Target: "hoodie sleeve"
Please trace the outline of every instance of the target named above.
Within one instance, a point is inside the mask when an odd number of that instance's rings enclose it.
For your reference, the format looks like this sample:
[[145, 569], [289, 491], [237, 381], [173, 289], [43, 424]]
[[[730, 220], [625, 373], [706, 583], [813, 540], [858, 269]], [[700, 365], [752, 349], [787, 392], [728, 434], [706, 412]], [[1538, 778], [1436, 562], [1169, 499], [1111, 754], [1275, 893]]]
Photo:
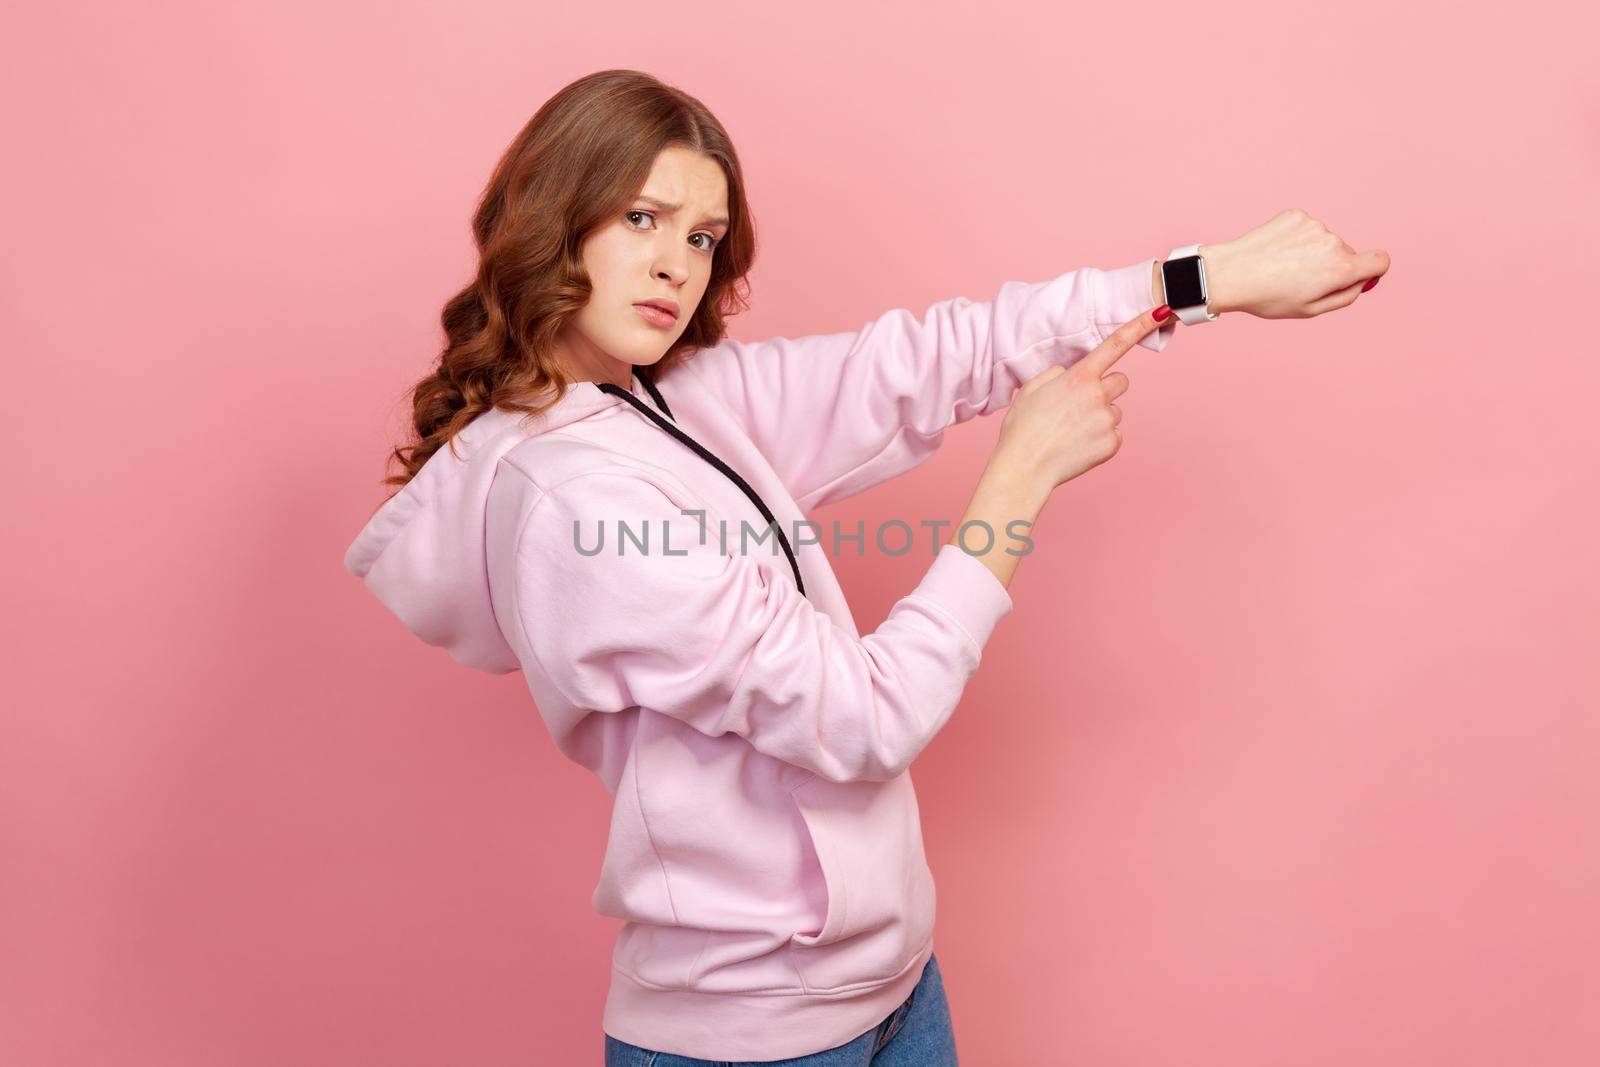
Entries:
[[[959, 296], [934, 304], [919, 319], [906, 309], [892, 309], [856, 331], [749, 342], [727, 340], [693, 354], [683, 363], [735, 416], [772, 465], [803, 512], [865, 490], [920, 464], [935, 452], [947, 427], [1006, 407], [1017, 387], [1055, 363], [1070, 367], [1121, 325], [1151, 308], [1152, 257], [1117, 269], [1079, 268], [1042, 283], [1004, 282], [992, 299], [978, 303]], [[1147, 349], [1161, 352], [1175, 332], [1176, 316], [1138, 342]]]
[[[524, 518], [515, 555], [514, 644], [567, 700], [574, 716], [641, 706], [680, 720], [710, 737], [737, 733], [757, 750], [833, 781], [887, 780], [902, 773], [950, 718], [996, 624], [1014, 607], [1005, 586], [984, 564], [954, 544], [942, 546], [916, 588], [898, 601], [876, 632], [858, 638], [811, 604], [789, 576], [787, 560], [771, 537], [740, 552], [736, 534], [722, 550], [714, 523], [702, 541], [698, 504], [632, 470], [580, 474], [545, 492]], [[771, 552], [777, 568], [771, 576], [757, 565], [757, 557]]]

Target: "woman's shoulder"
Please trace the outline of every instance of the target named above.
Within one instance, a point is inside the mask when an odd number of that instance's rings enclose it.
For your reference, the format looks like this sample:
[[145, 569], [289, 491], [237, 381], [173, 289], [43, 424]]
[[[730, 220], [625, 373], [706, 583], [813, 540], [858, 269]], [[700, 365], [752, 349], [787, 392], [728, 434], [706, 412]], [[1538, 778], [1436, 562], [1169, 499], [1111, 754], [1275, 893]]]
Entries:
[[633, 478], [655, 483], [663, 479], [676, 483], [676, 477], [660, 465], [608, 445], [576, 435], [568, 435], [557, 432], [541, 435], [518, 444], [501, 458], [496, 481], [508, 473], [525, 482], [538, 494], [547, 493], [581, 480], [591, 487], [597, 484], [596, 476]]
[[503, 515], [510, 511], [525, 520], [538, 504], [549, 497], [561, 500], [561, 507], [542, 510], [612, 515], [621, 511], [675, 514], [681, 509], [699, 509], [705, 504], [673, 471], [644, 457], [617, 450], [579, 436], [550, 433], [521, 443], [501, 458], [490, 492], [496, 510]]

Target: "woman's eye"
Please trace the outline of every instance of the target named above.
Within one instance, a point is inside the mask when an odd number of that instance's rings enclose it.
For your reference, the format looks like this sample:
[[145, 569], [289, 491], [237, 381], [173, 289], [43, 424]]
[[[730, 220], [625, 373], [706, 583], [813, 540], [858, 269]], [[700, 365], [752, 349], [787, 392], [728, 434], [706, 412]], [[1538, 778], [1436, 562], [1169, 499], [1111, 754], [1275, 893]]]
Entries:
[[[709, 243], [699, 246], [702, 251], [712, 251], [722, 242], [710, 233], [698, 232], [691, 237], [705, 237]], [[649, 212], [637, 209], [625, 213], [625, 218], [631, 220], [633, 216], [644, 216], [653, 219], [653, 215]], [[634, 226], [630, 220], [629, 225], [633, 228], [639, 228]]]

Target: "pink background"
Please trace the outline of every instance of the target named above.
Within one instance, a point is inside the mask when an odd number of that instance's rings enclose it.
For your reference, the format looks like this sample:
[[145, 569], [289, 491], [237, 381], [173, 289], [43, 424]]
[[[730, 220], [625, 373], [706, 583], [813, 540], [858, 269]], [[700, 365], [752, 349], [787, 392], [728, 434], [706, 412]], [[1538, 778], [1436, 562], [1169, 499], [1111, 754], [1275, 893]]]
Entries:
[[[940, 903], [936, 942], [964, 1063], [976, 1065], [1566, 1065], [1600, 1062], [1599, 381], [1593, 330], [1600, 106], [1581, 6], [1233, 5], [786, 5], [315, 4], [303, 3], [32, 6], [9, 17], [3, 69], [7, 481], [4, 735], [0, 755], [0, 1062], [21, 1065], [598, 1064], [613, 923], [589, 909], [609, 815], [601, 784], [554, 751], [519, 676], [483, 677], [416, 641], [340, 565], [371, 508], [409, 388], [437, 354], [439, 308], [472, 269], [467, 217], [494, 160], [539, 103], [576, 76], [611, 65], [644, 68], [697, 95], [725, 121], [741, 151], [762, 236], [753, 310], [732, 327], [741, 339], [851, 329], [886, 310], [1229, 239], [1287, 207], [1303, 207], [1357, 247], [1388, 250], [1391, 273], [1353, 307], [1307, 322], [1228, 317], [1127, 357], [1122, 453], [1053, 498], [963, 707], [914, 766]], [[960, 517], [1000, 423], [964, 425], [925, 467], [812, 518]], [[922, 554], [836, 562], [866, 632], [932, 561]]]

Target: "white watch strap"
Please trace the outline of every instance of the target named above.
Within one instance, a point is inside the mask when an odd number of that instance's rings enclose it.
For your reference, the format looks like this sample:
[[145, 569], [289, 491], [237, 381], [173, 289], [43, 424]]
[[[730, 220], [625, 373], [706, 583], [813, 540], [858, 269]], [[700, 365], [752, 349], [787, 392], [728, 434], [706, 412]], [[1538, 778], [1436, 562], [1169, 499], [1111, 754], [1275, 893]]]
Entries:
[[[1207, 303], [1181, 308], [1173, 308], [1180, 321], [1188, 326], [1213, 320], [1219, 317], [1217, 313], [1210, 311]], [[1168, 259], [1175, 259], [1199, 254], [1199, 243], [1173, 249], [1169, 254]], [[1205, 275], [1204, 258], [1200, 264], [1202, 287], [1209, 285]]]

